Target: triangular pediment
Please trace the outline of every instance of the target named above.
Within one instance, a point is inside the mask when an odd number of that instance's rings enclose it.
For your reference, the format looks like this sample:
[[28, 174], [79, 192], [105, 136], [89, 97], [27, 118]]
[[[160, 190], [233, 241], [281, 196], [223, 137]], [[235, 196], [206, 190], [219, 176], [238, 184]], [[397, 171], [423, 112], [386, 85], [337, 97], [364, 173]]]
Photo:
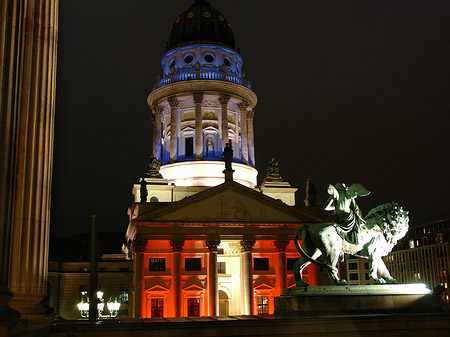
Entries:
[[148, 289], [146, 289], [146, 292], [151, 292], [155, 291], [162, 292], [160, 291], [166, 292], [170, 290], [160, 285], [156, 285]]
[[275, 288], [265, 283], [263, 283], [255, 287], [255, 289], [260, 290], [272, 290]]
[[181, 200], [144, 214], [135, 219], [136, 223], [143, 221], [170, 222], [238, 222], [277, 223], [320, 222], [321, 220], [309, 214], [302, 212], [279, 201], [269, 197], [258, 191], [246, 187], [233, 181], [230, 181]]

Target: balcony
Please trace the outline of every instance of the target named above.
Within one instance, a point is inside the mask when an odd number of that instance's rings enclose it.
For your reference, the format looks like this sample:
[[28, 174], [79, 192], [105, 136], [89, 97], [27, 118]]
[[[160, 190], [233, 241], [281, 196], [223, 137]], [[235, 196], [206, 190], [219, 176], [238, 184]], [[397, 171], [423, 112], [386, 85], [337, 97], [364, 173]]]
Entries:
[[219, 72], [213, 71], [189, 71], [175, 74], [164, 78], [157, 82], [153, 89], [154, 90], [169, 84], [182, 81], [195, 80], [217, 80], [230, 82], [244, 86], [251, 90], [251, 86], [249, 82], [243, 79], [238, 76], [226, 73]]

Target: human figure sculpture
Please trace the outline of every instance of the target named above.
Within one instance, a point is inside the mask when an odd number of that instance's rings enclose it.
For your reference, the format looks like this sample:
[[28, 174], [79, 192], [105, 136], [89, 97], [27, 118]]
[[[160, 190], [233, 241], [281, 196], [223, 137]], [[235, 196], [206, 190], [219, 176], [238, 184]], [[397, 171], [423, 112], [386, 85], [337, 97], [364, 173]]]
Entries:
[[214, 145], [213, 141], [211, 137], [208, 137], [206, 141], [207, 151], [207, 156], [215, 155], [214, 154]]
[[140, 188], [140, 202], [142, 203], [146, 203], [147, 201], [148, 194], [147, 189], [147, 182], [145, 181], [145, 177], [143, 177], [142, 179], [141, 177]]
[[266, 180], [273, 181], [282, 181], [282, 179], [279, 173], [279, 165], [275, 158], [271, 158], [271, 159], [267, 168], [267, 175]]
[[348, 187], [343, 183], [339, 182], [334, 185], [329, 184], [328, 188], [329, 198], [325, 204], [324, 209], [328, 211], [332, 211], [335, 219], [335, 223], [339, 228], [339, 232], [344, 239], [351, 243], [356, 244], [358, 243], [358, 233], [361, 225], [365, 223], [362, 213], [355, 200], [359, 196], [368, 196], [370, 193], [365, 187], [360, 184], [354, 184]]
[[152, 154], [150, 158], [150, 160], [148, 164], [146, 174], [145, 172], [145, 177], [156, 178], [162, 178], [162, 176], [159, 171], [160, 170], [161, 162]]
[[[387, 255], [401, 238], [407, 233], [409, 220], [408, 212], [395, 202], [387, 203], [374, 208], [364, 217], [355, 200], [359, 196], [365, 196], [371, 193], [360, 184], [354, 184], [348, 187], [343, 183], [327, 186], [330, 196], [325, 205], [325, 210], [333, 211], [334, 221], [330, 223], [304, 224], [298, 227], [294, 234], [295, 245], [301, 256], [294, 265], [294, 273], [297, 286], [308, 286], [308, 283], [303, 280], [302, 271], [308, 264], [313, 263], [325, 268], [330, 279], [337, 285], [345, 285], [348, 281], [339, 279], [338, 260], [344, 261], [344, 253], [368, 259], [369, 263], [369, 277], [372, 283], [376, 284], [383, 283], [396, 283], [395, 279], [391, 276], [383, 261], [382, 257]], [[316, 259], [323, 254], [325, 258], [325, 264]]]
[[233, 151], [229, 143], [226, 143], [226, 145], [224, 149], [223, 154], [222, 156], [225, 163], [225, 171], [232, 171], [232, 166], [231, 166], [233, 155]]

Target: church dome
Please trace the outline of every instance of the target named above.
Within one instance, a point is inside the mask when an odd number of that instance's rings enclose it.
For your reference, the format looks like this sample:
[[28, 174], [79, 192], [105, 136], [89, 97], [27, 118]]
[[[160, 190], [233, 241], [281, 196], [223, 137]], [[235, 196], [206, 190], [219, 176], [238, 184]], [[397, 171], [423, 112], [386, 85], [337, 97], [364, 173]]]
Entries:
[[231, 26], [221, 13], [212, 7], [209, 1], [200, 0], [196, 0], [194, 4], [188, 9], [179, 15], [175, 20], [171, 28], [171, 32], [166, 47], [166, 51], [178, 46], [193, 43], [211, 43], [224, 45], [236, 50], [234, 35]]

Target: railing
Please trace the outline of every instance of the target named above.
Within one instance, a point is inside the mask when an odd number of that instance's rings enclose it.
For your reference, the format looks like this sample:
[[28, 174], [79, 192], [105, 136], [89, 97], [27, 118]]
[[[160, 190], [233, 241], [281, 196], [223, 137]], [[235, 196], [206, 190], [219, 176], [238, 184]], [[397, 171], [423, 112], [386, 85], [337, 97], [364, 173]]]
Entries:
[[153, 90], [164, 86], [173, 83], [182, 81], [204, 79], [209, 80], [218, 80], [230, 82], [244, 86], [250, 89], [252, 88], [249, 82], [237, 76], [231, 74], [212, 71], [191, 71], [189, 72], [184, 72], [172, 75], [168, 77], [162, 79], [154, 86]]

